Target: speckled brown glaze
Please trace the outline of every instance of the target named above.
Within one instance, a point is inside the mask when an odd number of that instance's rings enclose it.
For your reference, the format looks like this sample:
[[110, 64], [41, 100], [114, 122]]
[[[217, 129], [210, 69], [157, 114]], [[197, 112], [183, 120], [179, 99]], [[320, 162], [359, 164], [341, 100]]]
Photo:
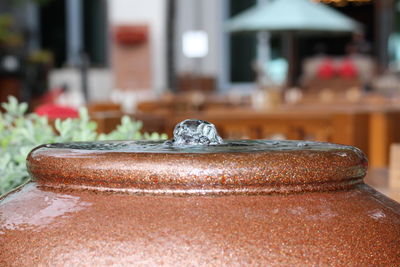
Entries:
[[169, 150], [162, 146], [162, 143], [150, 142], [154, 147], [141, 150], [135, 142], [112, 143], [111, 148], [104, 143], [96, 143], [90, 148], [86, 144], [42, 146], [32, 151], [28, 157], [28, 169], [34, 179], [44, 186], [87, 188], [101, 190], [123, 191], [132, 193], [153, 194], [255, 194], [330, 190], [347, 188], [361, 182], [366, 172], [367, 160], [359, 150], [346, 146], [333, 146], [322, 143], [304, 143], [289, 141], [281, 141], [278, 146], [272, 141], [242, 141], [238, 147], [231, 145], [237, 142], [227, 140], [225, 150], [218, 147], [201, 148], [200, 153], [192, 147]]
[[284, 142], [279, 144], [254, 142], [255, 146], [224, 149], [217, 147], [207, 148], [163, 149], [157, 143], [153, 149], [147, 149], [134, 142], [108, 145], [101, 143], [42, 146], [33, 151], [28, 158], [28, 167], [35, 180], [0, 199], [0, 266], [191, 266], [398, 266], [400, 262], [400, 205], [377, 192], [362, 182], [367, 166], [365, 157], [359, 150], [348, 147], [317, 143]]

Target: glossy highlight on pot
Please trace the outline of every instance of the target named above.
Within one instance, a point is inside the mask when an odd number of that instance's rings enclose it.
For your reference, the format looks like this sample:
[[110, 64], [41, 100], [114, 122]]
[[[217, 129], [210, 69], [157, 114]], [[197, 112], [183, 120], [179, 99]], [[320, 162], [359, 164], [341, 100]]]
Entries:
[[196, 132], [198, 126], [201, 133], [215, 135], [200, 123], [194, 123], [194, 137], [202, 144], [187, 142], [183, 145], [160, 142], [137, 141], [49, 144], [34, 149], [28, 157], [28, 168], [32, 177], [31, 182], [0, 199], [0, 262], [1, 266], [73, 265], [106, 266], [110, 265], [219, 266], [254, 266], [277, 265], [291, 266], [318, 265], [341, 266], [369, 266], [373, 265], [396, 266], [400, 261], [400, 205], [363, 183], [368, 163], [364, 154], [357, 148], [333, 144], [303, 141], [229, 140], [213, 145]]

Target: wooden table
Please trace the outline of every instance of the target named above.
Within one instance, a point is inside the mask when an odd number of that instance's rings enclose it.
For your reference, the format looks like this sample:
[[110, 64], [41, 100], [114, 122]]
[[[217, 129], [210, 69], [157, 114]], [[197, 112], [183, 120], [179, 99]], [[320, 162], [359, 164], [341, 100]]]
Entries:
[[368, 153], [368, 114], [363, 112], [356, 112], [352, 111], [340, 112], [325, 110], [324, 111], [291, 109], [271, 110], [267, 111], [263, 110], [248, 110], [232, 109], [230, 110], [216, 110], [212, 112], [177, 114], [168, 118], [166, 128], [166, 133], [171, 133], [174, 126], [179, 122], [188, 118], [195, 118], [209, 121], [215, 124], [222, 137], [228, 139], [269, 139], [280, 138], [296, 140], [311, 140], [344, 144], [356, 146]]
[[286, 106], [271, 110], [256, 110], [235, 108], [214, 110], [196, 113], [174, 114], [167, 119], [166, 126], [166, 132], [171, 133], [175, 124], [187, 118], [196, 118], [214, 122], [224, 138], [234, 138], [267, 139], [275, 137], [283, 137], [287, 139], [316, 140], [315, 141], [331, 142], [355, 146], [361, 149], [368, 155], [371, 167], [388, 167], [390, 143], [400, 142], [400, 105], [360, 105], [341, 105]]
[[389, 185], [389, 180], [388, 169], [384, 168], [370, 168], [367, 173], [367, 175], [365, 178], [365, 182], [372, 187], [383, 194], [396, 201], [400, 203], [400, 188], [391, 188]]
[[[371, 167], [387, 167], [389, 160], [389, 149], [391, 143], [400, 142], [400, 105], [342, 105], [338, 104], [332, 105], [318, 105], [283, 106], [272, 110], [255, 110], [248, 108], [216, 108], [198, 112], [169, 112], [165, 110], [161, 112], [145, 112], [129, 115], [144, 122], [144, 131], [154, 131], [167, 133], [171, 137], [174, 126], [179, 122], [185, 119], [192, 118], [202, 119], [214, 123], [217, 127], [222, 137], [228, 139], [268, 139], [281, 138], [299, 140], [309, 140], [338, 143], [355, 146], [361, 149], [368, 155]], [[123, 114], [119, 112], [115, 113], [106, 112], [100, 113], [96, 112], [94, 118], [98, 123], [100, 132], [108, 132], [118, 125]]]
[[165, 132], [165, 121], [166, 121], [165, 117], [155, 114], [147, 113], [129, 114], [123, 113], [119, 111], [107, 111], [105, 112], [94, 112], [90, 114], [92, 120], [96, 122], [98, 126], [97, 129], [98, 133], [108, 133], [114, 130], [117, 126], [121, 124], [121, 119], [124, 115], [128, 115], [134, 120], [141, 121], [143, 124], [141, 131], [150, 133], [154, 132], [163, 133]]

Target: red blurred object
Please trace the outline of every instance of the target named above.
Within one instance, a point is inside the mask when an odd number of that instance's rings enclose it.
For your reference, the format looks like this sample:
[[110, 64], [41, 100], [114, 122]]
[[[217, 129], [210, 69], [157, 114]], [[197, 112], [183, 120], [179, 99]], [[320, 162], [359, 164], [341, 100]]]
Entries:
[[51, 104], [45, 104], [40, 106], [36, 108], [35, 113], [40, 116], [46, 116], [50, 119], [55, 119], [59, 118], [61, 119], [72, 118], [76, 118], [80, 115], [76, 109], [69, 107], [62, 106], [55, 104], [49, 103]]
[[358, 73], [357, 69], [353, 62], [349, 59], [347, 59], [343, 61], [341, 65], [338, 69], [338, 73], [341, 78], [356, 78], [358, 74]]
[[321, 79], [328, 79], [332, 78], [335, 74], [335, 71], [334, 66], [332, 60], [328, 59], [325, 59], [319, 67], [317, 71], [317, 77]]
[[63, 88], [56, 88], [47, 92], [41, 97], [40, 101], [45, 104], [54, 103], [57, 101], [57, 100], [64, 92]]
[[116, 27], [115, 36], [117, 43], [124, 45], [130, 45], [128, 46], [141, 44], [147, 41], [148, 34], [147, 33], [147, 26], [128, 26], [124, 25], [126, 26], [120, 26]]

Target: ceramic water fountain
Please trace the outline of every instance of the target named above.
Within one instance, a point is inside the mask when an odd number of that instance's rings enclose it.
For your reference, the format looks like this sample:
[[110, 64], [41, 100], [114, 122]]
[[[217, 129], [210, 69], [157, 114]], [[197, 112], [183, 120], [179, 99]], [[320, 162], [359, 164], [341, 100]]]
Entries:
[[303, 265], [356, 266], [379, 265], [394, 266], [400, 263], [400, 205], [384, 196], [362, 182], [367, 169], [367, 159], [361, 151], [353, 147], [324, 143], [298, 141], [222, 140], [211, 123], [194, 120], [187, 120], [176, 126], [173, 140], [166, 142], [132, 141], [52, 144], [39, 146], [30, 153], [27, 162], [32, 181], [0, 199], [0, 266], [65, 265], [86, 265], [90, 266], [111, 265], [230, 266]]

